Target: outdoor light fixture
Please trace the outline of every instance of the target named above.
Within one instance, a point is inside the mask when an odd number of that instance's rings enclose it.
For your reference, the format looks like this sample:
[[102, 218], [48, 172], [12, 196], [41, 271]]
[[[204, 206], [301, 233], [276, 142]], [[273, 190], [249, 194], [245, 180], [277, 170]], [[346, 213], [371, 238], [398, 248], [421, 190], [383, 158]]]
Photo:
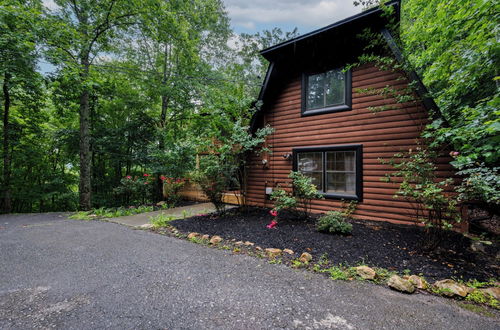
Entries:
[[290, 153], [286, 153], [281, 156], [286, 160], [292, 159], [291, 158], [292, 155]]

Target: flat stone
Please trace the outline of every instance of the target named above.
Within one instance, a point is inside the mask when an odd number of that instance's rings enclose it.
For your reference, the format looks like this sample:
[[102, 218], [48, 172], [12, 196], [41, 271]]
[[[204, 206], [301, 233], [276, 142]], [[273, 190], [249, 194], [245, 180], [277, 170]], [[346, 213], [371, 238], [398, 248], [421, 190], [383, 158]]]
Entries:
[[413, 293], [415, 290], [415, 286], [408, 280], [406, 280], [397, 275], [393, 275], [389, 280], [388, 283], [389, 287], [398, 291], [408, 293]]
[[273, 257], [273, 258], [277, 256], [282, 254], [282, 250], [281, 249], [273, 248], [266, 248], [265, 251], [268, 255], [269, 257]]
[[200, 237], [204, 240], [209, 240], [210, 236], [207, 234], [204, 235]]
[[283, 252], [289, 254], [289, 255], [293, 255], [294, 253], [294, 251], [290, 249], [284, 249]]
[[438, 281], [434, 283], [434, 287], [439, 288], [437, 289], [443, 290], [442, 293], [443, 295], [451, 297], [456, 295], [458, 296], [465, 297], [472, 290], [470, 289], [464, 285], [458, 283], [453, 280], [449, 279], [445, 279], [445, 280]]
[[376, 271], [371, 268], [367, 266], [360, 266], [356, 267], [356, 272], [360, 277], [364, 279], [373, 280], [376, 276]]
[[189, 233], [187, 237], [188, 239], [192, 239], [192, 238], [200, 236], [200, 234], [196, 232], [192, 232], [190, 233]]
[[483, 288], [478, 290], [482, 292], [488, 294], [494, 297], [495, 299], [500, 300], [500, 288], [498, 287], [492, 287], [488, 288]]
[[155, 204], [158, 206], [162, 206], [166, 204], [166, 202], [165, 201], [161, 201]]
[[258, 251], [262, 251], [263, 249], [259, 246], [258, 245], [255, 249]]
[[411, 275], [409, 278], [409, 280], [412, 284], [416, 286], [416, 288], [424, 290], [428, 288], [428, 283], [422, 277], [415, 275]]
[[154, 227], [153, 224], [144, 224], [140, 226], [138, 226], [140, 227], [138, 228], [149, 229]]
[[220, 236], [215, 235], [210, 239], [210, 243], [215, 245], [219, 243], [223, 240]]
[[312, 259], [312, 255], [306, 252], [304, 252], [304, 254], [303, 252], [299, 258], [299, 262], [300, 260], [302, 263], [306, 263], [311, 261]]
[[238, 241], [234, 243], [235, 245], [240, 246], [244, 244], [244, 242], [242, 241]]
[[251, 242], [247, 241], [243, 244], [246, 246], [254, 246], [255, 244]]

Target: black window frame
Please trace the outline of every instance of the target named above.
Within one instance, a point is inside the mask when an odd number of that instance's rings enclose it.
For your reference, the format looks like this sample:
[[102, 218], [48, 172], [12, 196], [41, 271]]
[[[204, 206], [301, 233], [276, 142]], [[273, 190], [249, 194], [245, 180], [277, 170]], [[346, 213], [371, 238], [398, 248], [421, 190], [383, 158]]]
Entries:
[[[293, 171], [298, 171], [298, 154], [306, 152], [323, 152], [323, 180], [322, 184], [324, 190], [320, 192], [325, 198], [332, 199], [354, 200], [362, 202], [363, 198], [363, 186], [362, 182], [363, 178], [363, 146], [360, 144], [354, 144], [350, 145], [323, 146], [311, 147], [300, 147], [292, 149], [293, 161]], [[338, 193], [326, 193], [326, 152], [332, 151], [355, 151], [356, 177], [356, 185], [355, 183], [356, 190], [354, 195]]]
[[344, 71], [345, 77], [345, 101], [343, 104], [328, 106], [322, 108], [312, 109], [307, 110], [308, 77], [314, 75], [324, 73], [334, 70], [344, 70], [341, 68], [331, 68], [327, 70], [317, 71], [302, 72], [301, 113], [302, 116], [308, 116], [329, 113], [352, 110], [352, 74], [351, 70]]

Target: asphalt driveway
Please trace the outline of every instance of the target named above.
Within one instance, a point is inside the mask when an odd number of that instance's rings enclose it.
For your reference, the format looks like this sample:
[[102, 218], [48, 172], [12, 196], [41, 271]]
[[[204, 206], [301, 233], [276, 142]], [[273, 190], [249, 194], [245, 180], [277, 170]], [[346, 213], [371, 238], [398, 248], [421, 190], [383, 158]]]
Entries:
[[280, 329], [284, 328], [335, 329], [498, 329], [500, 325], [498, 319], [482, 316], [460, 308], [452, 301], [429, 295], [403, 295], [369, 283], [331, 281], [322, 276], [292, 269], [279, 265], [270, 265], [264, 260], [205, 247], [184, 241], [107, 222], [66, 220], [62, 214], [0, 216], [0, 329], [48, 328], [75, 329], [105, 328], [126, 329], [136, 328], [171, 329]]

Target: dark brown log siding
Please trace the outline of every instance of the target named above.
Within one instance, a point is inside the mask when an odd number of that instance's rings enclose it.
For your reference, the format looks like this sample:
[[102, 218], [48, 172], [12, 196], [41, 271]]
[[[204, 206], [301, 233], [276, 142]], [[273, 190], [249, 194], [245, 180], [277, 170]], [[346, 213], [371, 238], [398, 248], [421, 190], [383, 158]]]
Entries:
[[[264, 122], [274, 128], [275, 132], [266, 141], [273, 151], [271, 155], [252, 156], [247, 185], [247, 200], [249, 204], [264, 207], [272, 207], [272, 202], [265, 199], [265, 188], [288, 182], [287, 176], [292, 169], [292, 160], [285, 160], [282, 155], [292, 152], [292, 148], [301, 147], [324, 146], [350, 144], [363, 144], [363, 201], [359, 204], [354, 216], [359, 219], [364, 219], [408, 223], [414, 221], [412, 208], [409, 203], [392, 198], [398, 186], [394, 183], [381, 182], [381, 178], [392, 170], [390, 166], [381, 163], [379, 158], [390, 159], [395, 153], [416, 147], [416, 141], [427, 121], [427, 114], [423, 106], [412, 104], [398, 104], [394, 98], [385, 98], [379, 95], [369, 95], [358, 93], [356, 89], [373, 88], [382, 88], [389, 85], [398, 88], [407, 87], [407, 82], [401, 74], [380, 70], [372, 64], [352, 70], [352, 110], [305, 117], [301, 117], [301, 84], [300, 73], [290, 79], [280, 82], [284, 85], [273, 101], [265, 103], [265, 111]], [[314, 201], [312, 207], [313, 212], [323, 212], [337, 208], [341, 205], [339, 200], [326, 199]], [[445, 178], [453, 175], [448, 157], [437, 159], [438, 175]], [[384, 105], [394, 107], [394, 109], [373, 113], [369, 108]], [[268, 159], [268, 167], [264, 168], [262, 161], [263, 157]]]

